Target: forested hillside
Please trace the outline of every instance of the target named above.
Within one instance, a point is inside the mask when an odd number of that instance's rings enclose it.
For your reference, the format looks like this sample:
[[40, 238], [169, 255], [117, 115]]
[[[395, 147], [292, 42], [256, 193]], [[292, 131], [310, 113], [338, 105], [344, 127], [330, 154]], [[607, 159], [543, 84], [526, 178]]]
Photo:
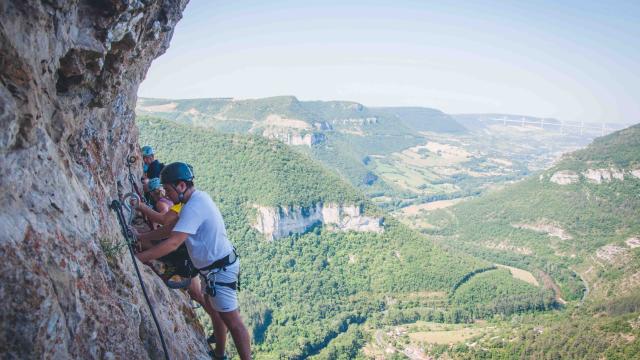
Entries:
[[[250, 133], [280, 140], [291, 145], [303, 145], [307, 147], [302, 149], [327, 165], [355, 186], [370, 192], [390, 192], [391, 187], [372, 173], [363, 159], [372, 154], [386, 155], [418, 144], [422, 141], [418, 131], [464, 131], [463, 127], [451, 118], [430, 109], [409, 111], [403, 108], [369, 108], [358, 103], [345, 101], [300, 101], [291, 95], [259, 99], [238, 100], [230, 99], [202, 99], [180, 100], [140, 99], [137, 110], [140, 115], [149, 114], [182, 123], [210, 127], [222, 132], [235, 133]], [[398, 116], [403, 110], [414, 115], [410, 117]]]
[[599, 139], [585, 149], [566, 155], [557, 165], [537, 176], [533, 176], [507, 188], [457, 206], [450, 212], [433, 213], [430, 220], [440, 228], [436, 232], [443, 235], [454, 234], [460, 236], [453, 246], [488, 259], [526, 268], [532, 271], [544, 271], [556, 281], [566, 299], [579, 299], [586, 287], [579, 275], [587, 279], [593, 293], [604, 295], [609, 291], [626, 289], [629, 284], [624, 279], [638, 271], [638, 256], [634, 239], [640, 235], [640, 198], [640, 178], [637, 171], [640, 167], [640, 126], [634, 126]]
[[[157, 118], [138, 117], [142, 142], [155, 146], [162, 161], [183, 160], [194, 164], [199, 187], [209, 192], [220, 205], [231, 237], [243, 255], [243, 307], [259, 354], [267, 358], [281, 356], [330, 358], [338, 352], [373, 356], [378, 350], [370, 343], [379, 329], [422, 321], [471, 324], [480, 319], [495, 320], [527, 314], [523, 325], [511, 328], [501, 321], [491, 332], [479, 332], [479, 339], [497, 354], [521, 354], [518, 341], [507, 348], [489, 339], [504, 329], [503, 339], [509, 339], [508, 331], [522, 332], [523, 338], [538, 323], [550, 328], [569, 325], [554, 322], [572, 311], [580, 317], [608, 304], [602, 299], [613, 294], [635, 297], [637, 286], [639, 234], [637, 193], [640, 182], [635, 154], [637, 127], [600, 139], [587, 149], [569, 155], [545, 172], [445, 210], [430, 212], [424, 217], [430, 226], [422, 229], [426, 237], [394, 220], [336, 173], [314, 161], [314, 146], [305, 151], [295, 151], [280, 141], [256, 135], [225, 134], [189, 124], [185, 126]], [[287, 207], [294, 206], [306, 207], [326, 203], [356, 204], [368, 214], [385, 217], [383, 233], [334, 232], [320, 224], [303, 234], [295, 234], [269, 243], [252, 226], [256, 216], [255, 205]], [[477, 349], [448, 350], [437, 347], [430, 350], [460, 357], [479, 356]], [[604, 350], [587, 347], [587, 352], [626, 351], [626, 345], [615, 342]], [[492, 264], [507, 265], [526, 270], [530, 279], [498, 267]], [[634, 309], [612, 316], [610, 321], [631, 318]], [[361, 146], [368, 152], [370, 143], [349, 143], [350, 150]], [[455, 147], [441, 145], [443, 160]], [[586, 297], [585, 310], [576, 311], [573, 305], [582, 301]], [[335, 135], [324, 144], [338, 144], [342, 135]], [[535, 346], [546, 338], [536, 337], [525, 340]], [[592, 331], [598, 331], [609, 322], [602, 320]], [[401, 343], [376, 338], [375, 343], [389, 341], [399, 347]]]
[[[367, 212], [382, 213], [374, 206], [369, 204], [361, 193], [304, 155], [291, 150], [280, 142], [256, 136], [220, 134], [206, 129], [176, 125], [161, 119], [138, 118], [142, 143], [154, 145], [159, 159], [166, 163], [177, 160], [187, 161], [194, 166], [197, 186], [211, 194], [220, 207], [231, 239], [242, 256], [243, 311], [251, 327], [259, 358], [283, 356], [298, 358], [320, 352], [331, 340], [351, 326], [369, 321], [394, 321], [383, 313], [396, 305], [388, 299], [407, 297], [429, 291], [446, 293], [461, 277], [477, 268], [486, 267], [487, 263], [451, 250], [445, 251], [420, 234], [391, 219], [386, 220], [384, 233], [331, 232], [320, 226], [305, 234], [268, 242], [251, 227], [254, 215], [253, 204], [288, 205], [307, 205], [321, 201], [332, 201], [344, 203], [362, 202]], [[424, 308], [424, 304], [419, 301], [412, 303], [403, 303], [405, 313], [413, 308]], [[447, 308], [441, 307], [431, 311], [446, 312]], [[352, 330], [349, 336], [363, 333]]]
[[[640, 166], [640, 124], [598, 139], [586, 148], [566, 155], [552, 168], [518, 183], [448, 209], [431, 213], [426, 220], [435, 227], [424, 231], [434, 236], [443, 246], [477, 256], [493, 262], [519, 267], [531, 271], [545, 288], [553, 290], [559, 301], [569, 301], [568, 314], [530, 319], [527, 324], [539, 323], [550, 333], [521, 328], [523, 339], [510, 345], [493, 343], [495, 356], [523, 356], [527, 354], [554, 353], [573, 358], [600, 358], [604, 353], [610, 358], [627, 358], [640, 355], [637, 330], [638, 305], [632, 305], [640, 293]], [[587, 333], [603, 340], [593, 343], [581, 343]], [[567, 349], [566, 342], [580, 342], [576, 350]], [[470, 353], [480, 356], [476, 348]], [[577, 309], [571, 304], [583, 304]], [[592, 316], [598, 316], [598, 321], [592, 321]]]
[[[518, 314], [562, 311], [563, 307], [617, 293], [632, 294], [638, 282], [638, 201], [637, 128], [598, 139], [590, 148], [567, 155], [547, 171], [523, 178], [553, 162], [563, 150], [579, 148], [589, 137], [552, 132], [533, 126], [505, 126], [488, 120], [490, 115], [450, 116], [431, 108], [369, 108], [354, 102], [300, 101], [291, 95], [253, 100], [213, 99], [175, 100], [141, 99], [137, 111], [171, 120], [139, 116], [142, 140], [156, 146], [164, 161], [182, 159], [195, 164], [200, 183], [220, 204], [235, 240], [246, 253], [248, 291], [242, 296], [254, 311], [248, 314], [260, 354], [316, 355], [323, 359], [338, 350], [355, 351], [380, 329], [421, 320], [450, 323], [472, 323], [479, 319], [493, 320]], [[332, 232], [320, 225], [303, 234], [297, 234], [269, 243], [254, 228], [257, 205], [284, 209], [298, 206], [303, 214], [318, 203], [354, 205], [370, 215], [384, 219], [384, 233]], [[393, 220], [397, 219], [426, 234], [427, 239]], [[496, 268], [494, 264], [516, 267], [508, 271]], [[514, 181], [502, 190], [491, 189]], [[456, 257], [464, 259], [459, 265], [451, 260]], [[433, 210], [457, 204], [453, 209]]]
[[151, 115], [179, 123], [211, 128], [224, 133], [253, 134], [280, 141], [319, 161], [371, 198], [380, 206], [388, 210], [398, 210], [393, 214], [411, 225], [415, 225], [412, 207], [435, 201], [473, 197], [498, 184], [520, 179], [534, 171], [547, 167], [559, 154], [586, 144], [590, 136], [569, 135], [543, 130], [536, 126], [508, 126], [486, 121], [486, 115], [448, 115], [436, 109], [420, 107], [369, 107], [351, 101], [301, 101], [291, 95], [266, 98], [240, 100], [229, 98], [205, 99], [158, 99], [140, 98], [136, 110], [139, 115]]

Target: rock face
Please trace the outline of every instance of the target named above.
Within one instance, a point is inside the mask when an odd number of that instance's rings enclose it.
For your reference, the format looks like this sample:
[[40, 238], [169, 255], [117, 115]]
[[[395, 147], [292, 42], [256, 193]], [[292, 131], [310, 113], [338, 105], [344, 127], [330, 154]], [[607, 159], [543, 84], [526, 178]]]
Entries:
[[290, 118], [276, 114], [271, 114], [266, 117], [264, 121], [255, 123], [251, 131], [253, 131], [258, 128], [262, 128], [262, 136], [267, 138], [274, 139], [281, 141], [288, 145], [305, 145], [310, 147], [319, 143], [325, 140], [325, 135], [321, 133], [312, 131], [314, 127], [302, 120]]
[[336, 204], [325, 204], [319, 203], [312, 207], [274, 207], [254, 206], [257, 210], [257, 217], [253, 226], [257, 231], [266, 236], [269, 241], [289, 236], [293, 234], [302, 234], [317, 226], [322, 225], [332, 231], [351, 231], [380, 233], [384, 231], [382, 218], [365, 216], [359, 206], [348, 206]]
[[281, 132], [265, 131], [263, 134], [265, 137], [278, 140], [283, 142], [288, 145], [302, 145], [306, 146], [311, 147], [322, 142], [326, 140], [326, 136], [321, 133], [312, 133], [302, 134], [294, 132], [285, 131]]
[[375, 124], [378, 122], [378, 118], [374, 117], [368, 117], [366, 118], [353, 118], [337, 119], [333, 119], [332, 122], [334, 124], [339, 124], [346, 125], [350, 124], [361, 125], [366, 125]]
[[522, 224], [512, 224], [513, 227], [521, 229], [525, 229], [535, 231], [535, 232], [547, 234], [549, 236], [556, 237], [562, 240], [570, 240], [573, 238], [568, 232], [561, 228], [550, 223], [546, 220], [541, 220], [536, 223], [532, 224], [520, 223]]
[[588, 169], [582, 173], [585, 178], [591, 183], [600, 184], [604, 182], [611, 182], [613, 179], [623, 181], [624, 179], [624, 174], [623, 170], [612, 168], [610, 169]]
[[[137, 88], [153, 59], [165, 51], [187, 0], [47, 0], [2, 0], [0, 4], [0, 155], [1, 185], [0, 240], [0, 300], [4, 307], [0, 315], [0, 352], [3, 358], [16, 359], [44, 358], [157, 359], [163, 357], [158, 335], [134, 274], [131, 259], [125, 251], [104, 251], [122, 240], [116, 219], [107, 206], [110, 201], [127, 190], [125, 159], [129, 153], [138, 154], [137, 131], [133, 121]], [[140, 264], [172, 358], [207, 358], [204, 336], [183, 293], [167, 289], [147, 267]], [[136, 178], [140, 175], [139, 162], [134, 169]]]
[[561, 170], [563, 171], [558, 171], [553, 174], [549, 180], [550, 181], [557, 184], [562, 185], [566, 185], [575, 183], [579, 182], [579, 176], [576, 172], [565, 170]]
[[596, 256], [597, 258], [606, 262], [611, 263], [618, 261], [627, 262], [629, 259], [628, 250], [623, 247], [609, 244], [604, 246], [600, 248], [596, 251]]
[[639, 247], [640, 247], [640, 238], [636, 237], [634, 237], [627, 239], [625, 242], [628, 247], [632, 249]]
[[[606, 169], [588, 169], [579, 174], [570, 170], [566, 170], [556, 171], [549, 180], [550, 181], [560, 185], [565, 185], [577, 183], [581, 180], [581, 174], [588, 183], [598, 184], [609, 183], [615, 180], [620, 181], [625, 181], [625, 173], [632, 178], [640, 178], [640, 170], [629, 170], [614, 168], [613, 167]], [[542, 174], [540, 180], [543, 180]]]

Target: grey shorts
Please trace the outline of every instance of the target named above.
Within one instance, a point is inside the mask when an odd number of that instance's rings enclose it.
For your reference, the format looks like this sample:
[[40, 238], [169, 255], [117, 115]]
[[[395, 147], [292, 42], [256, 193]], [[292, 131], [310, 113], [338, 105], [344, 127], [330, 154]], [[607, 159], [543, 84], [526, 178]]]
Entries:
[[[238, 302], [237, 289], [238, 278], [240, 266], [238, 258], [234, 263], [226, 267], [226, 269], [217, 269], [209, 271], [206, 273], [201, 273], [205, 286], [205, 293], [212, 298], [212, 301], [214, 309], [219, 312], [231, 312], [239, 308]], [[222, 285], [219, 283], [227, 284], [236, 283], [236, 289], [233, 288], [227, 285]]]

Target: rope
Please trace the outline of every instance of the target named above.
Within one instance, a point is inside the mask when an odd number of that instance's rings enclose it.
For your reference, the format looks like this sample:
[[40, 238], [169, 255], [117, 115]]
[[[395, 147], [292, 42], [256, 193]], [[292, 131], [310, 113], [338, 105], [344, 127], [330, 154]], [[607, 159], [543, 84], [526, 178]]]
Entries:
[[127, 227], [125, 218], [122, 209], [122, 204], [117, 200], [113, 200], [110, 206], [111, 209], [116, 212], [118, 221], [121, 227], [122, 233], [126, 240], [135, 270], [141, 287], [146, 301], [158, 332], [166, 360], [170, 360], [163, 334], [147, 292], [134, 254], [133, 243], [133, 235], [128, 227]]

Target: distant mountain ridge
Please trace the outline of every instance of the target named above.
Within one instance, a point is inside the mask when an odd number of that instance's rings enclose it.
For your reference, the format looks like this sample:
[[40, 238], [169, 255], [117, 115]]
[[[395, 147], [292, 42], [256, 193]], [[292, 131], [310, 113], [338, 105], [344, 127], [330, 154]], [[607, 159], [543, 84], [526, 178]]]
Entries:
[[139, 98], [138, 102], [137, 111], [142, 114], [152, 114], [173, 120], [204, 124], [217, 128], [216, 121], [247, 121], [258, 122], [266, 120], [270, 114], [304, 121], [311, 125], [324, 122], [337, 124], [339, 129], [342, 120], [350, 120], [355, 123], [359, 120], [372, 122], [384, 119], [418, 131], [461, 132], [466, 130], [456, 120], [440, 111], [435, 109], [420, 107], [368, 107], [360, 103], [349, 101], [300, 101], [294, 96], [277, 96], [264, 98], [239, 100], [231, 98], [173, 99]]
[[466, 114], [451, 114], [451, 117], [470, 130], [479, 129], [495, 124], [508, 124], [514, 126], [518, 125], [532, 127], [581, 135], [589, 134], [597, 136], [602, 136], [631, 126], [634, 124], [605, 121], [596, 122], [572, 121], [566, 121], [550, 117], [542, 117], [518, 114], [496, 113], [470, 113]]
[[211, 128], [224, 133], [240, 133], [261, 135], [267, 138], [280, 140], [286, 144], [307, 147], [299, 150], [305, 152], [329, 166], [352, 184], [370, 192], [389, 192], [392, 186], [381, 179], [367, 167], [366, 159], [371, 154], [385, 156], [425, 142], [421, 132], [452, 133], [463, 133], [467, 130], [451, 117], [435, 109], [410, 107], [371, 108], [356, 102], [346, 101], [300, 101], [294, 96], [276, 96], [266, 98], [241, 100], [228, 98], [196, 99], [179, 100], [139, 98], [136, 110], [139, 115], [151, 115], [180, 123]]
[[[191, 99], [161, 99], [139, 98], [136, 110], [138, 114], [162, 118], [179, 123], [214, 129], [222, 133], [253, 134], [280, 141], [318, 160], [371, 197], [379, 197], [378, 204], [390, 209], [441, 199], [474, 196], [491, 185], [523, 177], [530, 171], [548, 166], [559, 153], [582, 146], [590, 139], [556, 134], [547, 124], [544, 132], [533, 126], [522, 126], [488, 120], [499, 115], [512, 117], [516, 115], [490, 114], [450, 115], [433, 108], [409, 106], [369, 107], [353, 101], [302, 101], [294, 96], [275, 96], [256, 99], [213, 98]], [[527, 117], [525, 121], [537, 123], [537, 118]]]

